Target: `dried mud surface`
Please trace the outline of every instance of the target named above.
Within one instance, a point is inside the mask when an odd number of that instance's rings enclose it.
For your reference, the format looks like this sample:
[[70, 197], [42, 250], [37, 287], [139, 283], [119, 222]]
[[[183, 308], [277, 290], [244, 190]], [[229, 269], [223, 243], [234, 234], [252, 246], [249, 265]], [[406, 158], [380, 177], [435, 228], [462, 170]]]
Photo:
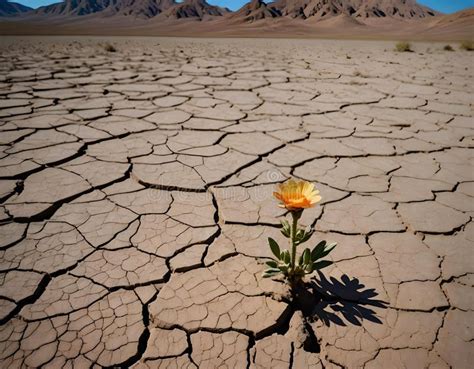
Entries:
[[[0, 366], [4, 368], [284, 368], [458, 368], [470, 368], [474, 359], [473, 165], [473, 56], [466, 52], [447, 53], [437, 44], [415, 44], [413, 53], [394, 53], [393, 43], [347, 41], [138, 39], [58, 38], [2, 38], [0, 45]], [[316, 182], [323, 198], [322, 205], [305, 212], [301, 221], [318, 229], [311, 242], [323, 238], [339, 243], [331, 257], [336, 263], [308, 281], [308, 306], [293, 303], [283, 283], [260, 278], [265, 259], [270, 256], [266, 241], [268, 235], [283, 241], [277, 226], [284, 214], [271, 197], [273, 186], [291, 176]], [[103, 44], [112, 41], [117, 52], [105, 52]]]

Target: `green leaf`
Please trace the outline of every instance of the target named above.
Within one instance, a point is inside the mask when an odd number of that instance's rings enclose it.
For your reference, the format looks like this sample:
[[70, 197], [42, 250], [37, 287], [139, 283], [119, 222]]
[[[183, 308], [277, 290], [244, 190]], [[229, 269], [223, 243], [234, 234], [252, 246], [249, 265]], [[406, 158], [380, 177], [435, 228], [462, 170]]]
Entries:
[[278, 267], [283, 274], [284, 272], [284, 274], [288, 272], [289, 266], [288, 264], [282, 264], [284, 265], [279, 265]]
[[275, 240], [269, 237], [268, 240], [270, 248], [273, 254], [280, 260], [281, 260], [281, 255], [279, 246]]
[[308, 274], [312, 273], [314, 269], [313, 265], [313, 261], [311, 260], [310, 259], [309, 263], [306, 264], [305, 269], [305, 273]]
[[307, 264], [311, 257], [311, 253], [310, 249], [306, 248], [305, 248], [303, 252], [301, 254], [299, 258], [299, 260], [298, 265], [302, 265]]
[[262, 276], [262, 278], [269, 278], [274, 276], [278, 274], [276, 273], [270, 273], [272, 274], [267, 273], [263, 273]]
[[264, 271], [266, 273], [280, 273], [280, 269], [276, 268], [269, 268]]
[[309, 248], [305, 248], [304, 252], [303, 253], [303, 263], [308, 265], [311, 260], [311, 253]]
[[320, 258], [322, 258], [328, 255], [337, 245], [338, 244], [334, 242], [326, 246], [323, 252], [319, 257]]
[[266, 270], [265, 270], [263, 274], [262, 275], [263, 278], [268, 278], [276, 275], [280, 273], [281, 273], [280, 269], [274, 268], [270, 268]]
[[305, 242], [311, 237], [312, 233], [312, 231], [310, 227], [305, 228], [307, 229], [298, 229], [298, 230], [295, 237], [295, 244], [297, 245], [301, 244]]
[[313, 230], [311, 229], [307, 230], [309, 231], [305, 231], [303, 236], [300, 241], [299, 239], [299, 244], [301, 244], [309, 240], [311, 237], [313, 233]]
[[324, 260], [314, 263], [313, 267], [313, 271], [314, 270], [318, 269], [319, 270], [324, 268], [333, 264], [333, 262], [328, 260]]
[[281, 232], [285, 237], [289, 238], [291, 237], [291, 233], [290, 226], [289, 222], [285, 220], [283, 220], [281, 221], [282, 227]]
[[291, 258], [290, 254], [288, 250], [284, 250], [281, 254], [281, 260], [283, 260], [286, 264], [290, 264], [291, 260]]
[[321, 257], [320, 255], [324, 252], [325, 244], [326, 246], [326, 241], [324, 240], [320, 242], [319, 242], [314, 248], [311, 253], [311, 258], [314, 262], [315, 261]]
[[276, 261], [272, 260], [271, 261], [267, 261], [266, 264], [268, 266], [271, 268], [278, 268], [278, 265]]

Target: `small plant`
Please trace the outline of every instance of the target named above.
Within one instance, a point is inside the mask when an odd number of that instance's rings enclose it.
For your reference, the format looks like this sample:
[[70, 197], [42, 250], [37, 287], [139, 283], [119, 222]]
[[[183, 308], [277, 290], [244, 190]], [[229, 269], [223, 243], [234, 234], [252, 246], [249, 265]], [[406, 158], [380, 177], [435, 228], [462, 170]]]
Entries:
[[106, 52], [116, 52], [117, 50], [112, 44], [108, 43], [105, 43], [103, 47]]
[[398, 52], [412, 52], [411, 46], [410, 43], [406, 42], [398, 42], [395, 46], [395, 50]]
[[454, 51], [453, 47], [450, 45], [448, 44], [444, 46], [443, 49], [443, 50], [448, 51]]
[[462, 50], [469, 51], [473, 51], [474, 49], [474, 41], [466, 40], [461, 42], [460, 47]]
[[283, 274], [293, 288], [303, 279], [305, 275], [310, 274], [314, 271], [331, 265], [332, 261], [320, 259], [325, 257], [336, 247], [336, 243], [329, 244], [325, 241], [319, 242], [313, 249], [305, 248], [298, 258], [297, 251], [297, 247], [309, 240], [313, 233], [314, 229], [305, 229], [298, 227], [298, 222], [305, 208], [312, 207], [321, 200], [319, 192], [312, 183], [305, 181], [300, 181], [290, 180], [285, 183], [278, 186], [278, 190], [273, 195], [281, 202], [280, 206], [285, 208], [290, 212], [292, 219], [291, 225], [287, 220], [283, 220], [281, 232], [289, 241], [290, 249], [281, 250], [279, 245], [273, 238], [268, 238], [269, 247], [275, 258], [267, 262], [268, 269], [264, 271], [263, 276], [265, 278], [273, 277], [279, 274]]
[[353, 76], [356, 77], [364, 78], [368, 78], [371, 76], [358, 70], [356, 70], [353, 72]]

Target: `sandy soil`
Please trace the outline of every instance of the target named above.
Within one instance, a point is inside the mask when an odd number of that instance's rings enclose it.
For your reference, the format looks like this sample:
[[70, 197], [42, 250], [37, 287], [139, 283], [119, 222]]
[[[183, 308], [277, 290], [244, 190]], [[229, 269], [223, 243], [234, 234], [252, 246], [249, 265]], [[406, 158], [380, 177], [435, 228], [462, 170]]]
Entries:
[[[464, 51], [444, 52], [440, 43], [414, 43], [412, 53], [396, 53], [393, 42], [314, 40], [51, 37], [1, 37], [0, 42], [0, 202], [0, 368], [47, 368], [95, 367], [172, 368], [470, 368], [474, 359], [473, 232], [473, 54]], [[270, 255], [265, 239], [270, 236], [284, 242], [277, 225], [285, 214], [271, 197], [273, 187], [291, 176], [316, 182], [324, 201], [303, 215], [302, 223], [317, 227], [311, 243], [321, 239], [339, 242], [331, 257], [335, 264], [308, 280], [307, 305], [296, 304], [282, 282], [260, 278], [264, 262]], [[116, 48], [115, 52], [103, 51], [108, 42]]]
[[277, 19], [266, 19], [248, 23], [238, 19], [224, 17], [213, 20], [175, 20], [158, 17], [147, 20], [122, 16], [106, 17], [99, 15], [92, 15], [77, 17], [46, 17], [0, 18], [0, 35], [91, 35], [114, 36], [144, 36], [238, 38], [244, 37], [249, 38], [293, 38], [393, 40], [401, 39], [425, 41], [451, 41], [472, 40], [474, 33], [474, 15], [471, 10], [461, 13], [418, 20], [401, 20], [384, 18], [364, 19], [365, 24], [347, 16], [342, 15], [322, 21], [313, 19], [301, 20], [284, 17]]

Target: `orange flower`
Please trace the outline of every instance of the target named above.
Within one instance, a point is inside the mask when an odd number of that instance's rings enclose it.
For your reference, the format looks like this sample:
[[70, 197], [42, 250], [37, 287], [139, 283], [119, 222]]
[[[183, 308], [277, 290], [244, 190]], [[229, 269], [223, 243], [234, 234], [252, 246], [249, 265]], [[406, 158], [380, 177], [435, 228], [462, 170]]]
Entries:
[[315, 188], [314, 184], [306, 181], [296, 181], [292, 179], [282, 184], [278, 185], [278, 190], [273, 193], [274, 197], [283, 202], [278, 206], [288, 209], [289, 211], [293, 211], [306, 208], [310, 208], [320, 201], [319, 191]]

